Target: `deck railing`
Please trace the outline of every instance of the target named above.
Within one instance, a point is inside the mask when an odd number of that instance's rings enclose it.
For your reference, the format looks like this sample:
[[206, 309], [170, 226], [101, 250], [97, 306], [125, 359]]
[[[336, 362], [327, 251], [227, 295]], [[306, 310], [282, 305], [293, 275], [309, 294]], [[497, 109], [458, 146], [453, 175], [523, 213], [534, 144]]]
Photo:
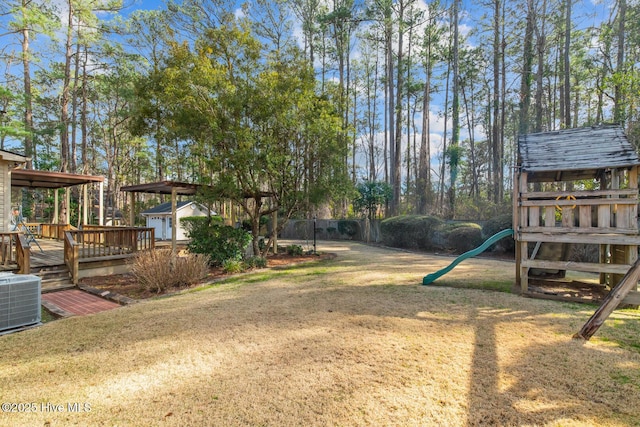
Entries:
[[12, 266], [17, 263], [18, 269], [18, 274], [28, 274], [30, 271], [30, 247], [25, 235], [19, 232], [4, 232], [0, 234], [0, 249], [2, 261], [2, 265], [5, 267]]
[[17, 274], [30, 274], [30, 261], [31, 253], [29, 244], [24, 234], [16, 234], [15, 237], [16, 258], [19, 269]]
[[107, 259], [108, 257], [132, 254], [138, 251], [154, 249], [155, 243], [154, 228], [130, 227], [84, 226], [84, 230], [69, 230], [64, 232], [64, 260], [70, 271], [73, 283], [77, 284], [79, 276], [79, 264], [81, 260], [88, 261], [97, 261]]
[[[29, 223], [29, 230], [36, 237], [46, 237], [64, 240], [64, 262], [69, 269], [73, 284], [77, 284], [79, 277], [79, 266], [81, 261], [99, 261], [131, 254], [145, 250], [151, 250], [155, 248], [154, 228], [128, 227], [84, 226], [84, 230], [76, 230], [67, 224], [38, 224], [38, 228], [33, 227]], [[0, 259], [4, 267], [18, 265], [18, 274], [30, 274], [31, 256], [29, 243], [26, 235], [21, 232], [0, 232]]]
[[47, 238], [59, 240], [64, 240], [64, 232], [75, 228], [69, 224], [60, 224], [38, 223], [24, 223], [25, 227], [37, 238]]
[[75, 285], [77, 285], [79, 278], [79, 251], [78, 244], [74, 241], [73, 237], [69, 231], [64, 232], [64, 261], [70, 273], [72, 282]]
[[16, 263], [16, 256], [15, 237], [19, 234], [16, 232], [4, 232], [0, 234], [0, 253], [2, 265], [6, 267]]

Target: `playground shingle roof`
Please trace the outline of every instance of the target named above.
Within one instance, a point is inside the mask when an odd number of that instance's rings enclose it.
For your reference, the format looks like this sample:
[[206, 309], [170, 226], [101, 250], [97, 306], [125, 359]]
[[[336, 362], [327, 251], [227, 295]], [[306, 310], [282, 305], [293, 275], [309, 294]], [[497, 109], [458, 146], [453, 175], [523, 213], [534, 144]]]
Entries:
[[607, 169], [628, 167], [640, 164], [640, 159], [634, 146], [630, 143], [621, 127], [617, 125], [602, 125], [593, 127], [587, 127], [521, 135], [518, 142], [519, 164], [523, 172], [528, 172], [534, 180], [544, 181], [555, 180], [584, 179], [594, 177], [601, 171]]

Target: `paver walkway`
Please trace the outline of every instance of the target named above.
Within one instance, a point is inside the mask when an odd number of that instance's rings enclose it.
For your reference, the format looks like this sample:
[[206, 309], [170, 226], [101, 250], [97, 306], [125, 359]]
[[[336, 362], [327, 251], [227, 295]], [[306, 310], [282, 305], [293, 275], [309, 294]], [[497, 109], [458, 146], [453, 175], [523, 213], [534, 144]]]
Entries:
[[77, 315], [83, 315], [90, 314], [112, 309], [120, 306], [119, 304], [99, 297], [77, 289], [60, 291], [42, 294], [42, 299], [43, 303], [50, 303], [67, 312]]

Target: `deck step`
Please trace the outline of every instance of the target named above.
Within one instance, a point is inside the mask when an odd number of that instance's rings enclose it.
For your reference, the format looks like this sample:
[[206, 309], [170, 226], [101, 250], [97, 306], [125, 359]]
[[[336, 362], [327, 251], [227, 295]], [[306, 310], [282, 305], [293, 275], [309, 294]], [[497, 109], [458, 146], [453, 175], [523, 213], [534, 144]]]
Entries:
[[32, 275], [33, 274], [42, 278], [42, 280], [48, 279], [61, 278], [70, 278], [70, 273], [68, 268], [64, 267], [65, 268], [45, 269], [41, 269], [38, 271], [32, 271]]
[[77, 287], [70, 282], [68, 278], [66, 281], [61, 280], [59, 281], [41, 281], [41, 292], [44, 293], [54, 292], [67, 289], [72, 289]]
[[42, 269], [35, 274], [41, 278], [41, 286], [42, 292], [47, 292], [60, 290], [74, 287], [74, 286], [71, 280], [69, 271], [66, 266], [62, 267], [52, 268]]
[[74, 287], [70, 277], [69, 269], [64, 265], [55, 265], [53, 266], [47, 266], [34, 269], [31, 270], [33, 274], [41, 278], [41, 288], [43, 293], [57, 291]]

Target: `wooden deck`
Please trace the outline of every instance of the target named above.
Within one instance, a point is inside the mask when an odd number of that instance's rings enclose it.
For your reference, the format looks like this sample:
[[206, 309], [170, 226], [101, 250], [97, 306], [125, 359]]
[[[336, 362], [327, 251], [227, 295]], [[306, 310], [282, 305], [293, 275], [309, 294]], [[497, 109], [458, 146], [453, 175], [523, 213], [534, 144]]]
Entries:
[[[51, 239], [36, 239], [37, 245], [34, 241], [30, 243], [31, 253], [30, 261], [31, 272], [34, 273], [44, 269], [50, 269], [56, 267], [65, 268], [64, 255], [64, 242], [59, 240]], [[86, 254], [81, 253], [81, 257], [80, 264], [100, 260], [120, 260], [124, 261], [132, 256], [132, 254], [128, 254], [112, 255], [108, 257], [90, 258], [90, 254], [86, 248]], [[0, 271], [8, 271], [17, 272], [18, 266], [15, 261], [4, 265], [0, 265]]]
[[[36, 239], [37, 244], [33, 242], [30, 243], [31, 251], [31, 269], [38, 269], [43, 267], [58, 266], [64, 265], [64, 242], [59, 240], [49, 239]], [[38, 244], [42, 248], [42, 252], [39, 248]]]

